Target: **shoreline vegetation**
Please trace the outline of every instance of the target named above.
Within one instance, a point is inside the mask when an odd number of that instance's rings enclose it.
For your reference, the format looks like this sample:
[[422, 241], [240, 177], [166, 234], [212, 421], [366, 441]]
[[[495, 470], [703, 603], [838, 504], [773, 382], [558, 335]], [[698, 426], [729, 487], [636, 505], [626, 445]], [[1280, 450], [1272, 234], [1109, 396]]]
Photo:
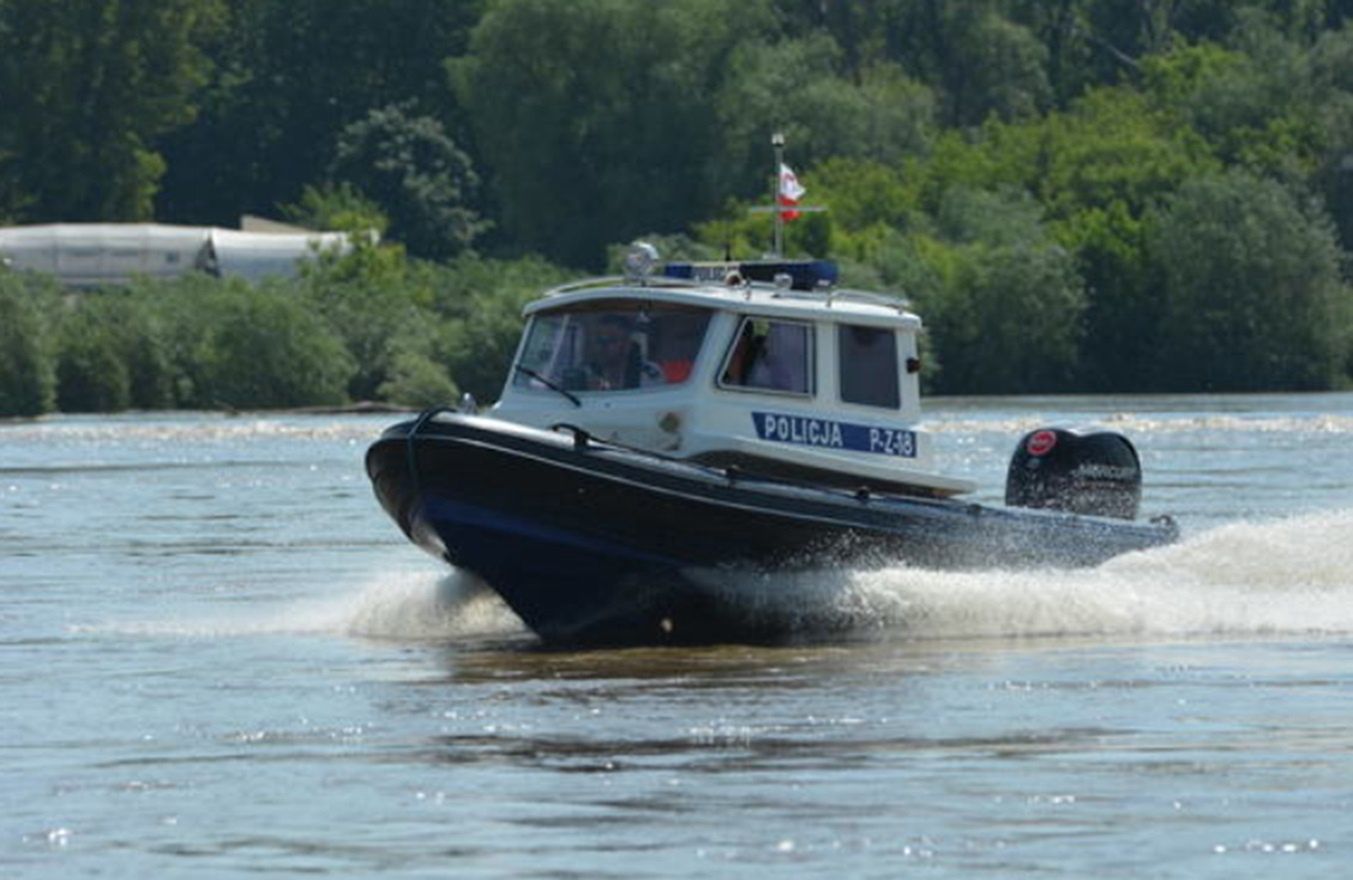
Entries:
[[0, 224], [100, 221], [232, 225], [241, 214], [279, 215], [308, 228], [382, 232], [345, 256], [321, 255], [296, 278], [255, 284], [198, 276], [79, 294], [0, 267], [0, 416], [136, 409], [241, 409], [341, 406], [360, 400], [414, 407], [496, 397], [518, 338], [522, 304], [553, 284], [612, 268], [623, 242], [648, 239], [669, 259], [755, 258], [768, 246], [767, 217], [747, 212], [769, 196], [769, 133], [781, 131], [809, 203], [828, 207], [788, 224], [787, 255], [836, 258], [847, 285], [903, 293], [924, 321], [925, 392], [944, 395], [1335, 390], [1353, 387], [1353, 0], [1173, 0], [1169, 2], [973, 0], [806, 4], [789, 0], [421, 0], [396, 7], [373, 0], [94, 0], [83, 6], [0, 1]]
[[18, 415], [0, 416], [0, 425], [38, 423], [48, 419], [70, 416], [93, 416], [114, 415], [130, 417], [162, 415], [180, 413], [208, 413], [227, 418], [310, 416], [316, 417], [358, 415], [417, 415], [421, 410], [416, 407], [367, 401], [360, 401], [352, 404], [339, 406], [309, 406], [281, 408], [193, 410], [185, 409], [127, 409], [112, 413], [103, 412], [67, 413], [55, 411], [34, 415]]

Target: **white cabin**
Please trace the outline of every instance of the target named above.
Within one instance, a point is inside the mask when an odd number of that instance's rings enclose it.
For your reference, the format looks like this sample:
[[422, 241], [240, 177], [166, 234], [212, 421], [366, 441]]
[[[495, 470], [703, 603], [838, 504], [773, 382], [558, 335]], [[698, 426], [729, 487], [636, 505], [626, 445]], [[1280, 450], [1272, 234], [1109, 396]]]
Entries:
[[662, 275], [633, 272], [626, 278], [593, 279], [557, 288], [526, 307], [527, 325], [494, 417], [535, 427], [576, 426], [601, 439], [721, 467], [837, 485], [945, 496], [974, 490], [971, 482], [934, 473], [930, 439], [921, 426], [917, 337], [922, 322], [900, 299], [832, 288], [836, 268], [828, 263], [669, 264]]

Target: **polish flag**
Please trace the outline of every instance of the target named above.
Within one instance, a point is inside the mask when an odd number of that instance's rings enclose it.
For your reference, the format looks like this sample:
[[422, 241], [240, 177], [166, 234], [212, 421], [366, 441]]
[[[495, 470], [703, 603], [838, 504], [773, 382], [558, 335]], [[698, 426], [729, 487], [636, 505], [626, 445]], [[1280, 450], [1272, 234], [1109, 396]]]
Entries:
[[787, 221], [796, 219], [800, 216], [800, 212], [791, 208], [797, 205], [800, 198], [805, 194], [806, 190], [799, 182], [794, 172], [786, 164], [781, 163], [779, 172], [778, 203], [782, 206], [792, 209], [781, 211], [780, 218]]

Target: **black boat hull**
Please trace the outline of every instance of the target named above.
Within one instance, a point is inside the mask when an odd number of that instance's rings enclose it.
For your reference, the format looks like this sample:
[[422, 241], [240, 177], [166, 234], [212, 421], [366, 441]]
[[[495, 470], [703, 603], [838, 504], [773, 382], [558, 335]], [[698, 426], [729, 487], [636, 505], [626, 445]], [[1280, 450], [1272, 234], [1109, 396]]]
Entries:
[[954, 501], [847, 492], [759, 479], [587, 441], [583, 436], [545, 432], [481, 418], [446, 414], [392, 426], [367, 452], [367, 469], [379, 500], [409, 538], [428, 551], [483, 578], [543, 640], [558, 643], [642, 643], [771, 640], [791, 634], [796, 623], [719, 586], [719, 572], [769, 572], [843, 565], [911, 564], [939, 568], [1021, 567], [1035, 565], [1088, 566], [1122, 553], [1168, 543], [1178, 535], [1173, 523], [1141, 523], [1014, 508], [994, 508]]

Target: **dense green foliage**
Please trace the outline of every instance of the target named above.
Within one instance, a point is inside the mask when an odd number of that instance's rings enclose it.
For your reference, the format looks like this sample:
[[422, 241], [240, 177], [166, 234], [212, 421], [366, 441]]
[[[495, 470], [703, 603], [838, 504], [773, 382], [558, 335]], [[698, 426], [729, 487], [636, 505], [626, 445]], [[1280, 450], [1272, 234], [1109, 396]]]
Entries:
[[540, 260], [497, 261], [467, 254], [442, 265], [407, 260], [398, 251], [367, 246], [341, 258], [325, 257], [294, 281], [273, 280], [257, 285], [193, 275], [171, 282], [140, 281], [123, 290], [62, 295], [50, 280], [0, 271], [0, 415], [37, 415], [56, 407], [69, 412], [175, 407], [232, 409], [342, 404], [354, 400], [381, 400], [417, 408], [454, 401], [463, 389], [488, 402], [499, 393], [520, 329], [521, 306], [543, 288], [567, 280], [566, 272]]
[[157, 139], [192, 120], [211, 64], [202, 48], [223, 22], [222, 0], [84, 0], [72, 3], [7, 0], [0, 7], [0, 108], [0, 213], [6, 205], [22, 207], [22, 216], [57, 219], [148, 219], [166, 162], [154, 146]]
[[1353, 361], [1353, 0], [667, 0], [78, 0], [0, 0], [0, 223], [141, 219], [232, 225], [240, 213], [279, 213], [326, 228], [381, 229], [385, 244], [324, 261], [298, 280], [252, 287], [197, 279], [66, 298], [38, 281], [0, 274], [0, 413], [134, 407], [283, 405], [365, 399], [442, 403], [464, 389], [491, 400], [516, 338], [520, 305], [543, 285], [604, 266], [616, 243], [651, 235], [691, 256], [758, 255], [769, 244], [766, 217], [745, 211], [771, 195], [769, 133], [782, 130], [810, 201], [830, 208], [790, 225], [790, 251], [840, 259], [850, 282], [905, 290], [928, 323], [925, 381], [934, 391], [973, 392], [1313, 389], [1347, 386]]
[[1158, 385], [1181, 389], [1212, 387], [1224, 390], [1315, 389], [1328, 387], [1343, 365], [1343, 328], [1348, 328], [1347, 293], [1339, 281], [1339, 251], [1325, 218], [1307, 216], [1288, 192], [1274, 182], [1238, 171], [1189, 181], [1163, 208], [1149, 243], [1163, 274], [1163, 314], [1156, 367]]
[[56, 382], [48, 322], [57, 295], [53, 285], [40, 279], [21, 279], [0, 270], [0, 415], [36, 415], [51, 409], [55, 401]]

